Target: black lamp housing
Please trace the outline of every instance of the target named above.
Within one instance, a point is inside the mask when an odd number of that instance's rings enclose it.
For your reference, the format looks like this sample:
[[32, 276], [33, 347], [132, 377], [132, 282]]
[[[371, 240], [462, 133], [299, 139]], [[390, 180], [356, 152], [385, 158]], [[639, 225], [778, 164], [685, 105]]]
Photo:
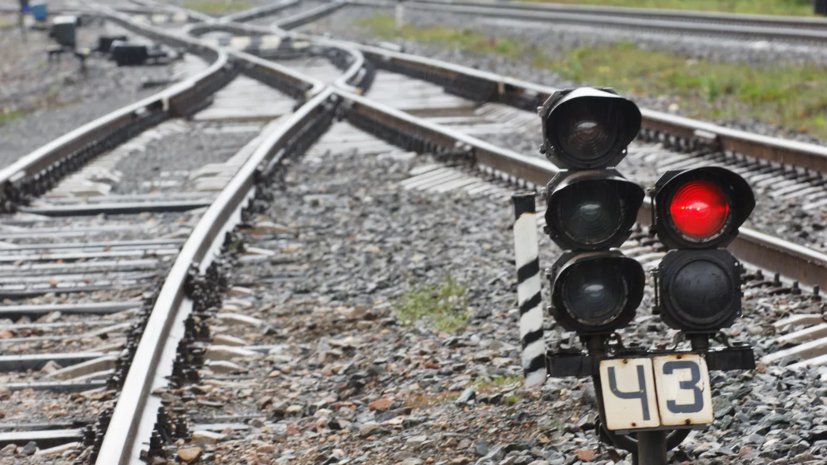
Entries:
[[596, 169], [615, 166], [625, 157], [627, 145], [638, 135], [642, 119], [640, 111], [633, 101], [619, 96], [611, 89], [600, 89], [588, 87], [558, 91], [551, 95], [539, 110], [542, 122], [544, 144], [541, 149], [553, 164], [562, 169]]
[[636, 260], [623, 256], [619, 251], [608, 252], [565, 253], [555, 263], [551, 271], [552, 301], [551, 312], [556, 321], [566, 330], [575, 331], [581, 335], [598, 334], [609, 334], [629, 324], [634, 318], [643, 296], [645, 283], [645, 275], [642, 267]]
[[727, 250], [719, 249], [709, 250], [677, 250], [668, 252], [660, 262], [658, 270], [658, 306], [663, 320], [669, 327], [689, 332], [711, 333], [730, 326], [741, 315], [741, 265]]
[[[669, 249], [683, 248], [694, 249], [708, 249], [725, 247], [737, 237], [739, 228], [748, 218], [755, 206], [755, 196], [749, 184], [739, 175], [724, 168], [716, 167], [705, 167], [693, 169], [668, 171], [660, 178], [655, 186], [654, 225], [659, 239]], [[692, 181], [707, 181], [719, 187], [724, 194], [729, 205], [729, 214], [719, 232], [711, 237], [701, 238], [693, 238], [681, 232], [675, 225], [670, 209], [674, 197], [679, 189]]]
[[626, 179], [613, 169], [600, 170], [574, 171], [563, 170], [558, 173], [547, 186], [548, 198], [545, 216], [547, 232], [552, 240], [564, 250], [595, 250], [606, 249], [620, 246], [630, 235], [645, 194], [643, 189], [637, 184]]

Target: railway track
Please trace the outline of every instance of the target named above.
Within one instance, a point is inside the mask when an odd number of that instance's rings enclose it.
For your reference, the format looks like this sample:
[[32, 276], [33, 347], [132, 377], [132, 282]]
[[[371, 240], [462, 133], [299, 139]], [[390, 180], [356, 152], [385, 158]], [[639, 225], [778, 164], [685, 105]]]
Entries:
[[[171, 439], [184, 436], [215, 437], [203, 431], [234, 431], [239, 423], [262, 417], [260, 413], [227, 416], [226, 421], [212, 423], [185, 416], [181, 406], [162, 408], [163, 393], [199, 380], [220, 388], [240, 382], [233, 374], [248, 368], [228, 360], [235, 358], [247, 361], [280, 355], [276, 344], [255, 344], [244, 337], [247, 330], [264, 325], [251, 302], [255, 280], [234, 286], [225, 282], [228, 265], [212, 259], [222, 244], [240, 272], [256, 276], [255, 264], [264, 261], [277, 265], [268, 274], [276, 285], [306, 276], [272, 251], [274, 244], [290, 250], [291, 227], [278, 224], [272, 213], [261, 217], [272, 201], [271, 174], [279, 179], [292, 159], [306, 153], [306, 159], [316, 163], [349, 151], [408, 159], [393, 148], [436, 155], [432, 162], [417, 164], [398, 183], [405, 190], [444, 194], [462, 191], [499, 200], [511, 189], [543, 185], [557, 170], [544, 160], [523, 156], [477, 138], [509, 115], [517, 124], [548, 89], [424, 59], [336, 41], [316, 42], [317, 49], [340, 48], [326, 64], [318, 58], [273, 62], [192, 42], [108, 11], [114, 20], [163, 42], [182, 43], [216, 61], [203, 75], [159, 96], [81, 128], [0, 173], [12, 183], [4, 201], [7, 208], [28, 203], [26, 215], [127, 214], [138, 211], [177, 212], [172, 210], [207, 209], [189, 220], [190, 235], [177, 231], [122, 240], [25, 246], [9, 252], [11, 263], [82, 259], [82, 270], [72, 269], [49, 288], [71, 285], [89, 292], [145, 290], [149, 281], [164, 282], [156, 296], [120, 306], [110, 303], [88, 306], [87, 313], [112, 313], [113, 324], [96, 316], [56, 321], [54, 308], [41, 308], [5, 329], [42, 345], [56, 340], [79, 341], [82, 346], [101, 334], [116, 340], [111, 348], [99, 343], [95, 348], [117, 349], [116, 342], [134, 348], [125, 356], [91, 352], [97, 364], [78, 382], [110, 394], [97, 399], [99, 409], [109, 409], [114, 393], [99, 385], [124, 383], [113, 412], [89, 429], [85, 425], [31, 424], [26, 428], [7, 427], [10, 440], [19, 441], [23, 432], [41, 448], [56, 444], [36, 436], [46, 431], [66, 437], [57, 443], [83, 442], [101, 447], [96, 464], [133, 463], [144, 449], [160, 456]], [[273, 106], [289, 107], [287, 95], [305, 103], [274, 125], [229, 166], [217, 169], [223, 179], [206, 184], [218, 197], [200, 195], [160, 203], [157, 198], [114, 198], [82, 205], [47, 199], [48, 194], [83, 185], [73, 176], [49, 190], [69, 169], [66, 163], [75, 160], [73, 169], [102, 150], [100, 139], [121, 142], [169, 117], [201, 111], [206, 97], [226, 85], [215, 98], [216, 106], [196, 114], [201, 119], [233, 120], [254, 110], [230, 104], [251, 87], [250, 78], [280, 90], [282, 97]], [[647, 122], [651, 137], [686, 150], [717, 143], [720, 151], [736, 151], [760, 159], [762, 153], [818, 160], [819, 149], [772, 139], [769, 150], [760, 139], [679, 118], [670, 121], [669, 132], [656, 130], [660, 115], [648, 113]], [[810, 286], [823, 286], [827, 258], [817, 252], [744, 229], [734, 251], [760, 269], [771, 270]], [[818, 308], [798, 303], [818, 302], [817, 297], [778, 277], [767, 279], [753, 269], [749, 288], [759, 298], [782, 296], [791, 303], [775, 317], [807, 307], [809, 313], [778, 324], [781, 331], [800, 323], [817, 325]], [[105, 273], [94, 264], [118, 255], [166, 260], [169, 271]], [[642, 230], [623, 246], [628, 254], [651, 266], [662, 256], [657, 245]], [[11, 281], [8, 292], [44, 290], [53, 273], [47, 268], [32, 272], [31, 280]], [[79, 172], [80, 180], [88, 180], [116, 158], [119, 148], [102, 156]], [[111, 235], [123, 225], [98, 225], [58, 233], [71, 235], [99, 230]], [[232, 246], [239, 236], [227, 235], [240, 221], [246, 250]], [[672, 163], [709, 163], [706, 159], [677, 154]], [[392, 89], [407, 97], [382, 100], [383, 89]], [[784, 176], [785, 166], [771, 166], [764, 175]], [[60, 315], [77, 313], [82, 303], [70, 302]], [[786, 344], [808, 342], [800, 335], [777, 342]], [[792, 175], [808, 188], [810, 173]], [[347, 120], [324, 133], [336, 115]], [[152, 131], [173, 130], [174, 120], [162, 124]], [[15, 231], [11, 237], [34, 237], [29, 231]], [[19, 320], [19, 316], [11, 306], [0, 310]], [[231, 328], [213, 335], [210, 330], [218, 325]], [[760, 169], [759, 162], [747, 160], [743, 166]], [[279, 115], [267, 112], [258, 117], [267, 121]], [[799, 349], [808, 359], [823, 355]], [[152, 122], [134, 116], [147, 113], [154, 115]], [[57, 339], [45, 334], [51, 331], [64, 331]], [[354, 94], [352, 90], [368, 91], [365, 98]], [[726, 146], [729, 137], [743, 145]], [[65, 362], [57, 371], [78, 365]], [[114, 422], [121, 428], [106, 428], [106, 422]], [[820, 338], [819, 328], [807, 333]], [[760, 328], [760, 314], [752, 322]], [[337, 76], [333, 68], [346, 69]], [[637, 156], [647, 156], [645, 146]], [[236, 77], [238, 68], [247, 76]]]
[[[422, 1], [405, 2], [404, 7], [411, 10], [438, 13], [453, 13], [520, 21], [605, 27], [630, 30], [730, 38], [819, 44], [827, 40], [827, 21], [820, 18], [750, 15], [707, 12], [572, 5], [514, 2], [493, 3], [468, 0], [426, 0]], [[370, 0], [349, 0], [352, 5], [394, 7], [395, 3]]]
[[[4, 218], [1, 294], [5, 302], [2, 312], [4, 337], [0, 345], [3, 374], [3, 423], [0, 442], [6, 453], [20, 445], [20, 454], [42, 463], [53, 463], [59, 456], [94, 462], [117, 397], [144, 333], [152, 333], [150, 312], [187, 239], [207, 209], [273, 128], [269, 122], [293, 111], [294, 98], [246, 77], [238, 77], [223, 53], [213, 48], [206, 56], [214, 61], [188, 73], [196, 76], [154, 96], [100, 118], [26, 156], [2, 172], [7, 186], [3, 207], [13, 212]], [[178, 162], [164, 162], [171, 147], [178, 147]], [[140, 32], [146, 15], [134, 19]], [[212, 103], [208, 111], [199, 111], [206, 104]]]

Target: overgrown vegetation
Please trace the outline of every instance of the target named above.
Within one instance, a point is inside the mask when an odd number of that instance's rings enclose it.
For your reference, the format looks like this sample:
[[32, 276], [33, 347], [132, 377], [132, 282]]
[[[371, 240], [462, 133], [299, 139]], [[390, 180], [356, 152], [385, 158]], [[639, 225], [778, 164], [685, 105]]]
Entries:
[[693, 10], [740, 13], [779, 15], [813, 15], [813, 6], [811, 0], [523, 0], [528, 1], [547, 2], [565, 4], [594, 5], [665, 9]]
[[475, 31], [446, 28], [418, 28], [408, 25], [397, 31], [394, 26], [394, 19], [386, 15], [377, 15], [364, 20], [361, 25], [376, 35], [386, 38], [396, 37], [484, 54], [504, 56], [555, 72], [565, 78], [582, 84], [613, 87], [622, 93], [637, 96], [654, 96], [665, 95], [676, 98], [678, 107], [688, 116], [703, 118], [752, 118], [774, 125], [811, 133], [820, 137], [827, 137], [827, 92], [827, 75], [825, 68], [814, 65], [781, 64], [774, 66], [713, 62], [708, 60], [690, 59], [661, 52], [641, 49], [632, 44], [626, 43], [570, 50], [562, 57], [548, 57], [542, 50], [517, 40], [487, 37]]
[[246, 1], [236, 1], [228, 0], [224, 1], [198, 0], [187, 0], [183, 3], [183, 7], [189, 9], [208, 14], [222, 14], [245, 10], [255, 7], [253, 3]]
[[426, 317], [432, 321], [436, 329], [447, 332], [453, 332], [465, 326], [468, 322], [470, 316], [467, 308], [466, 293], [466, 288], [455, 281], [449, 274], [441, 285], [425, 285], [403, 295], [396, 301], [396, 313], [405, 325]]

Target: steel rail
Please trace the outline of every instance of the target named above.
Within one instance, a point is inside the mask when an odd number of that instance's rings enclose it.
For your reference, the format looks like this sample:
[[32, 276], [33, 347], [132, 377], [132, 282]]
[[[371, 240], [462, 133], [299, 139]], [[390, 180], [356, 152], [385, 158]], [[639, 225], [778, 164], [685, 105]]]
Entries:
[[[208, 32], [220, 31], [251, 36], [275, 34], [283, 38], [305, 38], [310, 43], [315, 46], [338, 50], [351, 56], [350, 63], [335, 83], [337, 87], [348, 90], [354, 93], [361, 94], [364, 90], [360, 84], [368, 72], [366, 61], [361, 51], [353, 47], [351, 43], [322, 37], [310, 36], [299, 34], [291, 34], [281, 28], [260, 26], [233, 22], [227, 23], [214, 22], [197, 24], [187, 28], [186, 32], [197, 37]], [[261, 59], [252, 55], [245, 54], [247, 58]], [[232, 55], [233, 51], [227, 51]]]
[[[820, 30], [827, 30], [827, 19], [816, 17], [746, 14], [666, 9], [617, 7], [594, 5], [582, 5], [510, 1], [497, 3], [493, 2], [466, 0], [414, 0], [413, 3], [424, 4], [463, 6], [480, 6], [512, 9], [593, 15], [661, 20], [723, 24], [755, 25], [766, 27], [805, 28]], [[391, 5], [391, 2], [378, 2]], [[360, 3], [367, 0], [355, 0]]]
[[340, 2], [330, 2], [286, 18], [283, 18], [274, 22], [274, 26], [283, 30], [293, 29], [311, 22], [331, 14], [347, 4]]
[[192, 21], [205, 22], [215, 21], [220, 19], [195, 10], [184, 9], [175, 5], [158, 3], [150, 0], [129, 0], [130, 2], [144, 6], [149, 9], [170, 11], [175, 12], [180, 12], [186, 14]]
[[220, 17], [218, 21], [222, 23], [235, 22], [241, 22], [248, 21], [262, 17], [268, 16], [290, 7], [297, 5], [302, 0], [282, 0], [282, 1], [267, 5], [263, 5], [258, 7]]
[[[795, 24], [785, 25], [779, 24], [775, 25], [725, 22], [705, 20], [687, 21], [674, 18], [628, 16], [581, 11], [569, 11], [561, 9], [537, 8], [513, 8], [505, 4], [473, 2], [453, 3], [411, 1], [403, 4], [406, 9], [436, 12], [465, 14], [527, 21], [566, 24], [595, 25], [620, 28], [628, 28], [661, 32], [741, 38], [756, 38], [768, 40], [818, 42], [827, 42], [827, 28], [814, 29]], [[373, 0], [348, 0], [349, 3], [357, 5], [377, 5]]]
[[[0, 170], [0, 184], [6, 186], [3, 200], [7, 200], [9, 190], [27, 182], [35, 181], [46, 176], [70, 156], [82, 150], [99, 144], [118, 131], [131, 125], [143, 116], [155, 112], [162, 112], [167, 115], [185, 109], [180, 105], [194, 94], [216, 82], [226, 70], [229, 55], [218, 49], [199, 44], [189, 39], [182, 39], [177, 42], [178, 46], [198, 47], [201, 53], [215, 59], [207, 69], [188, 79], [147, 98], [121, 108], [90, 122], [51, 141]], [[145, 25], [135, 25], [134, 29], [140, 30], [142, 34], [159, 34], [157, 29]], [[124, 17], [119, 13], [102, 6], [100, 11], [108, 11], [114, 21], [123, 23]]]
[[[663, 132], [677, 139], [700, 140], [717, 144], [721, 149], [765, 160], [782, 163], [827, 173], [827, 149], [816, 145], [758, 135], [678, 116], [642, 109], [644, 129], [659, 133]], [[430, 77], [432, 81], [442, 84], [460, 83], [461, 87], [481, 93], [474, 97], [486, 101], [502, 102], [526, 108], [535, 108], [557, 89], [445, 62], [345, 41], [336, 41], [332, 45], [347, 45], [361, 52], [380, 67], [389, 63], [398, 63], [420, 77]], [[827, 255], [742, 226], [739, 238], [729, 247], [743, 260], [761, 268], [778, 271], [807, 285], [827, 286]], [[374, 108], [378, 120], [406, 122], [406, 128], [427, 127], [453, 142], [479, 147], [479, 153], [487, 155], [475, 161], [516, 178], [543, 186], [557, 169], [548, 162], [514, 153], [507, 155], [495, 155], [490, 144], [477, 145], [480, 141], [392, 109], [373, 103], [366, 98], [356, 102], [355, 108]], [[642, 225], [651, 223], [650, 199], [647, 201], [638, 220]]]
[[622, 28], [630, 28], [672, 33], [680, 33], [698, 35], [721, 36], [741, 38], [757, 38], [769, 40], [821, 42], [827, 41], [827, 31], [795, 28], [791, 27], [766, 27], [742, 25], [692, 23], [654, 19], [643, 19], [570, 13], [563, 13], [489, 6], [475, 6], [420, 4], [415, 2], [404, 4], [407, 9], [441, 13], [456, 13], [539, 22], [553, 22], [568, 25], [572, 24], [595, 25]]
[[[500, 102], [530, 109], [538, 107], [553, 93], [558, 89], [446, 62], [342, 40], [332, 40], [295, 33], [294, 37], [301, 37], [338, 47], [345, 47], [360, 52], [380, 67], [397, 64], [402, 72], [413, 72], [420, 78], [441, 84], [464, 81], [453, 89], [474, 100]], [[827, 173], [827, 148], [818, 145], [760, 135], [692, 119], [647, 109], [640, 109], [643, 117], [642, 127], [646, 134], [653, 137], [665, 135], [679, 141], [700, 141], [704, 143], [717, 145], [721, 150], [745, 155], [759, 159]], [[259, 26], [244, 25], [240, 30], [252, 33], [267, 33], [266, 29]], [[270, 29], [277, 33], [284, 33], [279, 27]]]
[[296, 88], [297, 92], [287, 91], [303, 100], [309, 99], [320, 93], [322, 93], [327, 86], [321, 81], [310, 77], [284, 66], [270, 66], [272, 62], [241, 51], [231, 50], [227, 50], [228, 55], [235, 61], [239, 62], [242, 68], [242, 72], [271, 85], [277, 82], [281, 90], [285, 90], [284, 86]]
[[[234, 51], [221, 51], [228, 59], [242, 63], [245, 71], [250, 72], [267, 84], [274, 85], [274, 81], [280, 81], [279, 87], [292, 87], [305, 99], [311, 99], [294, 113], [273, 133], [265, 139], [210, 206], [183, 246], [164, 283], [149, 318], [114, 411], [96, 462], [100, 465], [129, 464], [138, 456], [145, 439], [139, 434], [152, 387], [157, 379], [161, 358], [179, 343], [172, 335], [175, 324], [182, 321], [177, 312], [185, 298], [184, 285], [189, 271], [194, 264], [198, 264], [201, 271], [205, 270], [213, 258], [211, 254], [221, 233], [228, 230], [238, 219], [237, 212], [254, 193], [256, 172], [260, 166], [284, 155], [284, 148], [300, 131], [322, 114], [333, 111], [324, 105], [335, 92], [320, 82], [302, 75], [292, 70], [242, 52]], [[175, 43], [183, 39], [163, 31], [156, 31], [156, 40]], [[185, 39], [186, 46], [198, 52], [205, 50], [198, 41]], [[126, 25], [136, 26], [127, 18]], [[112, 17], [116, 16], [113, 11], [106, 11]]]
[[[334, 96], [342, 101], [343, 114], [349, 121], [380, 136], [398, 143], [401, 136], [405, 143], [419, 150], [466, 157], [480, 169], [520, 182], [544, 185], [558, 170], [554, 165], [544, 160], [515, 153], [401, 111], [393, 109], [343, 89], [325, 88], [296, 112], [272, 135], [263, 143], [205, 214], [184, 246], [157, 301], [127, 377], [124, 390], [120, 395], [111, 424], [119, 426], [108, 430], [97, 463], [101, 465], [128, 464], [135, 448], [141, 447], [141, 438], [136, 435], [159, 363], [165, 344], [178, 343], [166, 339], [179, 306], [184, 302], [183, 283], [191, 264], [200, 263], [202, 271], [210, 259], [209, 254], [220, 233], [229, 227], [231, 219], [255, 189], [253, 178], [257, 167], [274, 154], [279, 157], [278, 147], [309, 122], [332, 109], [324, 104]], [[805, 284], [824, 285], [827, 274], [827, 256], [773, 237], [744, 228], [732, 247], [743, 259], [763, 268], [774, 269], [780, 266], [787, 268]], [[265, 69], [277, 70], [281, 67], [274, 63], [259, 59], [251, 60], [247, 54], [234, 53], [235, 59], [246, 62], [246, 67], [253, 75], [261, 75]], [[505, 94], [507, 86], [515, 83], [500, 79], [495, 86], [497, 96]], [[641, 222], [646, 224], [647, 209], [641, 211]], [[282, 70], [275, 75], [292, 74]], [[302, 74], [293, 72], [294, 77]]]
[[[204, 214], [183, 246], [164, 283], [151, 313], [115, 408], [114, 412], [96, 463], [100, 465], [129, 464], [145, 438], [136, 435], [159, 365], [159, 360], [165, 348], [177, 346], [178, 341], [168, 338], [174, 323], [178, 318], [178, 309], [185, 298], [184, 285], [192, 264], [198, 264], [203, 272], [213, 258], [209, 253], [222, 232], [228, 230], [238, 219], [236, 213], [254, 193], [256, 170], [264, 163], [272, 162], [272, 158], [283, 156], [282, 148], [303, 128], [322, 113], [329, 111], [324, 105], [333, 93], [333, 89], [329, 88], [323, 90], [290, 116], [276, 131], [266, 138], [232, 179]], [[266, 63], [267, 67], [280, 68], [277, 64]], [[253, 66], [263, 66], [259, 61]], [[291, 74], [281, 69], [282, 74]]]
[[[351, 46], [360, 51], [379, 68], [388, 68], [442, 85], [466, 97], [483, 102], [500, 102], [527, 109], [534, 109], [558, 89], [428, 58], [387, 50], [382, 48], [347, 42]], [[697, 141], [716, 145], [722, 150], [741, 154], [759, 159], [827, 173], [827, 147], [795, 141], [765, 136], [648, 109], [641, 109], [643, 130], [656, 134], [664, 134], [678, 140]], [[471, 90], [474, 95], [469, 95], [463, 90]]]
[[[379, 67], [398, 65], [398, 71], [413, 73], [418, 77], [442, 85], [461, 82], [452, 89], [473, 100], [506, 103], [530, 110], [539, 106], [558, 89], [446, 62], [337, 39], [329, 44], [333, 46], [346, 47], [359, 51]], [[716, 145], [722, 150], [781, 164], [827, 173], [827, 147], [790, 140], [760, 135], [692, 119], [647, 109], [640, 109], [643, 117], [642, 127], [646, 135], [657, 138], [663, 135], [678, 141], [696, 141]], [[267, 33], [266, 29], [259, 26], [244, 25], [242, 29], [254, 33]], [[309, 40], [321, 40], [314, 36], [295, 34], [295, 37], [303, 37]], [[270, 30], [282, 34], [281, 28], [274, 27]]]

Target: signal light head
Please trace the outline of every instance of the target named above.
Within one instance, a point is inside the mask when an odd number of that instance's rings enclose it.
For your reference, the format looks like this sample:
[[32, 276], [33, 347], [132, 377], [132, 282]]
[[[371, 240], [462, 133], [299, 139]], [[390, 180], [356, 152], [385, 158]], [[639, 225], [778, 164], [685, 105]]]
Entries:
[[741, 306], [741, 297], [740, 264], [728, 251], [719, 249], [670, 251], [661, 261], [658, 274], [661, 315], [665, 323], [672, 328], [692, 332], [713, 332], [731, 325], [740, 314]]
[[590, 169], [616, 166], [625, 155], [626, 146], [636, 137], [641, 125], [641, 114], [637, 106], [631, 101], [617, 95], [611, 91], [586, 87], [559, 91], [553, 94], [540, 109], [540, 115], [543, 121], [544, 148], [549, 159], [560, 168], [583, 169]]
[[565, 329], [583, 334], [608, 334], [628, 324], [634, 317], [642, 299], [645, 277], [642, 266], [636, 261], [617, 252], [597, 252], [583, 254], [565, 253], [553, 266], [552, 299], [552, 307], [556, 321]]
[[547, 185], [548, 197], [548, 205], [545, 217], [550, 237], [561, 248], [571, 250], [595, 250], [616, 247], [629, 237], [644, 197], [644, 191], [640, 186], [624, 178], [614, 170], [576, 172], [562, 171]]
[[712, 182], [704, 180], [688, 181], [680, 187], [672, 198], [669, 208], [671, 219], [677, 230], [688, 237], [699, 240], [712, 238], [723, 230], [729, 215], [729, 202], [721, 188]]
[[748, 217], [755, 205], [754, 195], [749, 185], [741, 176], [723, 168], [712, 167], [681, 171], [669, 171], [657, 182], [655, 194], [656, 230], [661, 241], [669, 248], [714, 248], [725, 246], [737, 236], [739, 227]]

